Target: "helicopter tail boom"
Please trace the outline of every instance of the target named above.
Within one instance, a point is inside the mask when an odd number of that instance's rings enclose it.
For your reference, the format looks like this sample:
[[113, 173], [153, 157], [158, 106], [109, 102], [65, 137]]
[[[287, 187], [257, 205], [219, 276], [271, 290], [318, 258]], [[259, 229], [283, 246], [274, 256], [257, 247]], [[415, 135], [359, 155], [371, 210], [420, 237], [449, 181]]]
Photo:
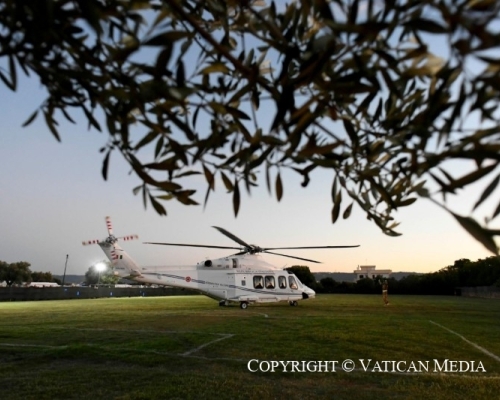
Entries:
[[102, 241], [99, 245], [113, 265], [113, 269], [114, 275], [123, 278], [135, 279], [136, 278], [142, 277], [139, 266], [135, 262], [120, 246], [115, 243], [111, 244]]

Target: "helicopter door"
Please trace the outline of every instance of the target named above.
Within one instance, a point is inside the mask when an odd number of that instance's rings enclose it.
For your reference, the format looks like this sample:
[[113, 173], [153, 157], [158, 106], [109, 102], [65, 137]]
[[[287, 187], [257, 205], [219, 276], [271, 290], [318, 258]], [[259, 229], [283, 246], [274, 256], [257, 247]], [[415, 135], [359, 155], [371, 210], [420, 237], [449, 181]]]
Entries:
[[238, 266], [238, 259], [234, 258], [232, 258], [232, 268], [238, 268], [239, 264]]

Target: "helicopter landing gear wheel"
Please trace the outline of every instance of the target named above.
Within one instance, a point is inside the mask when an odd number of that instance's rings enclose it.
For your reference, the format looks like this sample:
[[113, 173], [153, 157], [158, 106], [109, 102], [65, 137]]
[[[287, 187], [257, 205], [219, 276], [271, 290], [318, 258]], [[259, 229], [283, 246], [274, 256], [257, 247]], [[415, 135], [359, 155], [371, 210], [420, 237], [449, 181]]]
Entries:
[[248, 303], [243, 301], [243, 302], [240, 303], [240, 308], [244, 310], [248, 308]]
[[298, 302], [296, 301], [289, 301], [290, 306], [298, 306]]

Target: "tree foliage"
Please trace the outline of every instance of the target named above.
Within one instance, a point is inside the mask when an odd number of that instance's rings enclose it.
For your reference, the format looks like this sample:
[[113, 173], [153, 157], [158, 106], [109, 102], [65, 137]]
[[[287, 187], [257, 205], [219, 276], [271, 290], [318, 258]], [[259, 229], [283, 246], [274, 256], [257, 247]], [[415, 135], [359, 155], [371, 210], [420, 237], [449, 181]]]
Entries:
[[12, 286], [14, 283], [21, 284], [30, 280], [31, 276], [30, 263], [26, 262], [20, 262], [8, 263], [0, 260], [0, 282], [5, 281], [8, 286]]
[[[150, 203], [159, 214], [166, 214], [165, 201], [175, 199], [186, 205], [197, 204], [187, 176], [199, 173], [206, 181], [205, 203], [219, 181], [231, 195], [235, 216], [240, 209], [241, 193], [263, 182], [279, 201], [284, 195], [284, 170], [294, 171], [302, 177], [302, 186], [307, 186], [315, 169], [331, 171], [332, 222], [349, 217], [354, 203], [387, 235], [398, 235], [394, 212], [425, 196], [452, 214], [459, 224], [491, 251], [497, 253], [494, 238], [500, 231], [489, 228], [488, 222], [500, 213], [499, 205], [484, 224], [448, 209], [445, 197], [489, 175], [490, 182], [478, 197], [474, 210], [493, 194], [499, 182], [498, 165], [500, 158], [499, 112], [500, 74], [498, 19], [500, 4], [494, 0], [404, 0], [384, 1], [362, 0], [303, 0], [299, 2], [196, 0], [177, 1], [61, 0], [7, 1], [0, 3], [0, 81], [15, 92], [20, 72], [38, 77], [48, 96], [26, 121], [25, 126], [41, 114], [54, 137], [59, 140], [58, 120], [63, 117], [72, 122], [82, 112], [91, 128], [109, 133], [109, 144], [103, 148], [102, 174], [106, 180], [111, 153], [120, 153], [143, 183], [133, 191], [141, 194], [145, 205]], [[449, 171], [449, 160], [472, 160], [470, 171], [457, 175]], [[437, 44], [439, 55], [433, 54], [432, 43]]]
[[291, 272], [296, 275], [299, 280], [305, 285], [314, 289], [313, 285], [314, 286], [316, 282], [316, 280], [314, 276], [311, 272], [308, 266], [300, 266], [296, 265], [285, 269]]
[[88, 285], [94, 285], [99, 283], [102, 284], [116, 284], [120, 278], [114, 275], [112, 265], [109, 261], [102, 261], [101, 263], [105, 265], [105, 270], [99, 271], [96, 267], [96, 265], [92, 265], [85, 274], [85, 283]]

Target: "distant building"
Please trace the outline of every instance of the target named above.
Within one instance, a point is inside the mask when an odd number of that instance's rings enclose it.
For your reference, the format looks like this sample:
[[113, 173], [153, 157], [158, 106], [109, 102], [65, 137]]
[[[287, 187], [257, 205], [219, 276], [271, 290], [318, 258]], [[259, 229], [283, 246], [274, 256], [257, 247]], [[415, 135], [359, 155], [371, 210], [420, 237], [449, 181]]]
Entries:
[[36, 287], [40, 288], [47, 287], [59, 287], [60, 285], [54, 282], [31, 282], [31, 283], [26, 286], [29, 287]]
[[382, 276], [384, 278], [389, 278], [392, 272], [392, 270], [386, 269], [380, 270], [376, 270], [376, 266], [372, 265], [373, 266], [358, 266], [357, 270], [354, 270], [355, 276], [356, 274], [355, 281], [366, 278], [374, 279], [378, 276]]

